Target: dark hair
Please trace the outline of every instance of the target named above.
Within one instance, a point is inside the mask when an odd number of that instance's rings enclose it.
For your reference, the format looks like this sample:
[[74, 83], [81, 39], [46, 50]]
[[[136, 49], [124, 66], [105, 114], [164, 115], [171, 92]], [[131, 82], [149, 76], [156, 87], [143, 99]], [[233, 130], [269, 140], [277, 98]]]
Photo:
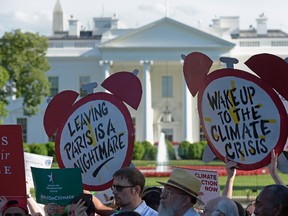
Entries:
[[113, 174], [113, 178], [118, 177], [119, 177], [122, 179], [127, 179], [129, 183], [133, 186], [140, 186], [141, 190], [140, 194], [142, 193], [145, 185], [145, 177], [142, 172], [137, 169], [138, 168], [130, 167], [125, 167], [120, 169]]
[[142, 215], [137, 212], [133, 211], [122, 211], [124, 212], [120, 212], [114, 215], [118, 216], [140, 216]]
[[238, 201], [233, 200], [236, 205], [238, 210], [239, 216], [245, 216], [246, 212], [245, 214], [245, 210], [241, 203], [237, 202]]
[[160, 187], [152, 186], [144, 189], [143, 193], [142, 198], [146, 203], [147, 205], [157, 211], [158, 211], [158, 207], [160, 204], [160, 196], [162, 192], [162, 189]]
[[90, 194], [86, 194], [82, 193], [84, 194], [80, 194], [72, 199], [69, 203], [70, 204], [77, 204], [77, 202], [81, 199], [85, 201], [84, 207], [85, 205], [87, 208], [86, 212], [88, 216], [92, 213], [95, 213], [95, 207], [92, 201], [92, 196], [94, 195]]
[[[288, 201], [287, 203], [288, 197], [288, 188], [285, 186], [277, 184], [273, 184], [271, 185], [265, 186], [261, 192], [259, 193], [261, 193], [265, 190], [270, 190], [271, 192], [271, 203], [274, 205], [282, 205], [282, 213], [287, 213], [284, 215], [288, 214]], [[256, 200], [256, 206], [257, 204], [257, 198]]]

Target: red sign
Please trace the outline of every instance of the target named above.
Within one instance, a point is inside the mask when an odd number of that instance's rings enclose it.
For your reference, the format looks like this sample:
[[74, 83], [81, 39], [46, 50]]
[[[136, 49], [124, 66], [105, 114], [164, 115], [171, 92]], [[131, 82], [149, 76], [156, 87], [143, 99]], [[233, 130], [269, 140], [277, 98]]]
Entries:
[[21, 125], [0, 125], [0, 177], [1, 181], [0, 188], [0, 196], [5, 196], [8, 200], [15, 199], [23, 199], [26, 203], [26, 187], [25, 174], [24, 157], [22, 137], [22, 130]]

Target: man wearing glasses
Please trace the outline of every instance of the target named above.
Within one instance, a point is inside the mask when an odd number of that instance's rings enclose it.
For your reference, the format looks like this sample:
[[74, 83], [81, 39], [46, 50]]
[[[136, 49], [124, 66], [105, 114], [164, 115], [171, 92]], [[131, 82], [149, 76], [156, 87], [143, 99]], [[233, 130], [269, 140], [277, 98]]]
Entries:
[[134, 211], [138, 213], [143, 216], [156, 216], [159, 214], [155, 210], [151, 208], [146, 205], [145, 201], [142, 200], [142, 194], [145, 184], [145, 177], [142, 172], [137, 169], [133, 167], [125, 167], [115, 172], [113, 176], [113, 184], [111, 188], [113, 192], [115, 203], [115, 205], [120, 207], [120, 212], [125, 211]]
[[198, 196], [200, 190], [201, 184], [200, 180], [187, 170], [179, 168], [174, 168], [171, 176], [166, 183], [162, 182], [157, 182], [164, 186], [160, 197], [161, 197], [160, 205], [158, 210], [159, 216], [200, 216], [193, 207], [196, 203], [200, 206], [204, 206], [204, 202], [199, 199]]
[[158, 212], [146, 205], [145, 201], [141, 198], [145, 183], [145, 177], [142, 172], [137, 169], [133, 167], [126, 167], [120, 169], [114, 173], [113, 178], [113, 183], [111, 187], [114, 198], [114, 204], [120, 209], [116, 211], [112, 208], [104, 205], [99, 199], [93, 196], [92, 201], [96, 209], [96, 213], [102, 216], [106, 216], [113, 215], [117, 216], [118, 213], [125, 213], [133, 211], [143, 216], [158, 216]]

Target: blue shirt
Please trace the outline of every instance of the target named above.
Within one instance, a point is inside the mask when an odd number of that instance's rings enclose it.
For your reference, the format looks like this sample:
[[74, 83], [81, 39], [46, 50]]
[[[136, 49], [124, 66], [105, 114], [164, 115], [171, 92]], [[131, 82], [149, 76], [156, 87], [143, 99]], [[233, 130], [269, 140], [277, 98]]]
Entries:
[[190, 210], [189, 208], [187, 212], [186, 210], [186, 213], [182, 216], [200, 216], [195, 210], [194, 208], [190, 208]]
[[[142, 216], [158, 216], [158, 212], [146, 205], [145, 201], [141, 201], [143, 202], [135, 209], [133, 210], [138, 213]], [[116, 216], [118, 215], [114, 213], [113, 215], [112, 213], [112, 216]], [[121, 213], [121, 208], [120, 211]]]

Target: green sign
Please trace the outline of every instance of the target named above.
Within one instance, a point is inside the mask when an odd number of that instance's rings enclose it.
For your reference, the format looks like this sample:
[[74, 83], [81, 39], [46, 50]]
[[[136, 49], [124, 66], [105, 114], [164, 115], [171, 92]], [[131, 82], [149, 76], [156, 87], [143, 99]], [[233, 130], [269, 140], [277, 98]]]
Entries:
[[31, 167], [35, 190], [36, 200], [39, 203], [46, 204], [51, 203], [55, 203], [59, 205], [67, 205], [71, 199], [83, 192], [81, 173], [80, 168], [74, 168], [52, 169], [48, 169]]

